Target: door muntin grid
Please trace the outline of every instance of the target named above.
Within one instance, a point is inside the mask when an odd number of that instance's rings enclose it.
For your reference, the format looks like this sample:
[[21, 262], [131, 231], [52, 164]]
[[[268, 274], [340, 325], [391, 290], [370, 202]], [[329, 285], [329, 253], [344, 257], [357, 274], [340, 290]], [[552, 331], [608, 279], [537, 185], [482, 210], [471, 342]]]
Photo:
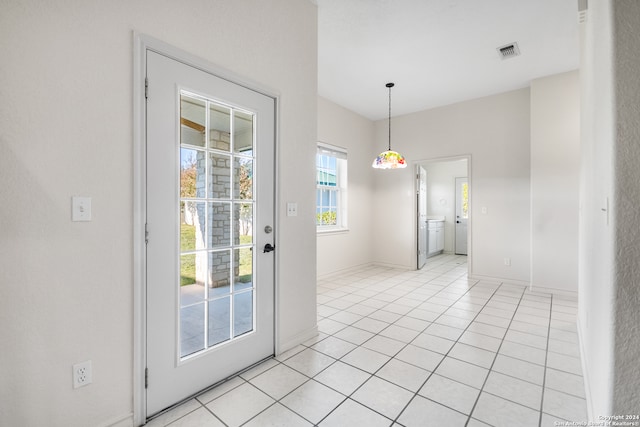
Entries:
[[255, 212], [254, 188], [255, 114], [187, 91], [180, 91], [180, 228], [179, 237], [180, 277], [177, 281], [179, 292], [179, 345], [178, 354], [181, 361], [255, 331], [255, 290], [253, 225]]

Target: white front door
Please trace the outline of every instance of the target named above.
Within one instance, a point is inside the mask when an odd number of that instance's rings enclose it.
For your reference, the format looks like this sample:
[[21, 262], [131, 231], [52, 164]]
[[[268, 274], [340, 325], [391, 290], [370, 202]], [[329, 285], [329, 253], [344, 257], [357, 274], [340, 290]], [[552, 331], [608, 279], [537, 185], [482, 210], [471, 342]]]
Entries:
[[468, 179], [466, 178], [455, 178], [456, 194], [456, 211], [455, 244], [455, 254], [467, 255], [467, 225], [469, 213], [469, 205], [468, 207], [469, 194]]
[[417, 196], [417, 268], [421, 269], [426, 262], [428, 251], [427, 220], [427, 173], [424, 167], [417, 165], [417, 188], [418, 186]]
[[148, 86], [146, 159], [147, 205], [146, 311], [147, 364], [146, 415], [150, 416], [267, 357], [274, 354], [274, 253], [264, 245], [274, 245], [274, 187], [275, 103], [274, 99], [157, 53], [147, 50], [147, 80]]

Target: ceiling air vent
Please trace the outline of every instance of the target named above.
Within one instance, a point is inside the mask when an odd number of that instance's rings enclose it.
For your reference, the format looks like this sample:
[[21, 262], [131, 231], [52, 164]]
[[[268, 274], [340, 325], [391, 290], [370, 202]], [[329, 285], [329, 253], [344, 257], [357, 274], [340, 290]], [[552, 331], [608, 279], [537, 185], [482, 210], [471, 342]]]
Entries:
[[516, 42], [496, 48], [502, 60], [507, 59], [520, 55], [520, 52], [518, 46]]

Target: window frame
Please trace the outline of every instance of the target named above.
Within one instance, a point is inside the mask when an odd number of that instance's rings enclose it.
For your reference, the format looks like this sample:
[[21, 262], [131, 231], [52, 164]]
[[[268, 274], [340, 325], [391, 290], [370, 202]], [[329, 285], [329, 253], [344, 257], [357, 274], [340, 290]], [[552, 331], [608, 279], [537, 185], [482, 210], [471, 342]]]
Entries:
[[[335, 194], [336, 214], [336, 225], [326, 225], [318, 224], [316, 216], [316, 227], [318, 233], [331, 233], [348, 231], [347, 200], [348, 152], [346, 148], [336, 146], [318, 141], [316, 155], [316, 215], [318, 214], [318, 208], [325, 205], [318, 204], [318, 190], [327, 190], [331, 191]], [[318, 162], [318, 155], [322, 155], [336, 158], [336, 186], [318, 184], [318, 177], [319, 169]]]

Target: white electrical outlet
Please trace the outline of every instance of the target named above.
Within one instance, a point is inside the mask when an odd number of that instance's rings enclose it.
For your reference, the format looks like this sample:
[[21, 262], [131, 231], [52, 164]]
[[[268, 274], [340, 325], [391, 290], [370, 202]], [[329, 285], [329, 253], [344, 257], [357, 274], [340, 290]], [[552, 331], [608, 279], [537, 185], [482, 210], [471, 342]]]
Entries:
[[504, 265], [507, 266], [511, 266], [511, 259], [509, 258], [504, 258]]
[[288, 204], [287, 202], [287, 216], [292, 217], [297, 216], [297, 203], [293, 203], [289, 202]]
[[92, 381], [92, 366], [91, 359], [87, 361], [83, 362], [73, 365], [73, 388], [78, 388], [90, 384]]

